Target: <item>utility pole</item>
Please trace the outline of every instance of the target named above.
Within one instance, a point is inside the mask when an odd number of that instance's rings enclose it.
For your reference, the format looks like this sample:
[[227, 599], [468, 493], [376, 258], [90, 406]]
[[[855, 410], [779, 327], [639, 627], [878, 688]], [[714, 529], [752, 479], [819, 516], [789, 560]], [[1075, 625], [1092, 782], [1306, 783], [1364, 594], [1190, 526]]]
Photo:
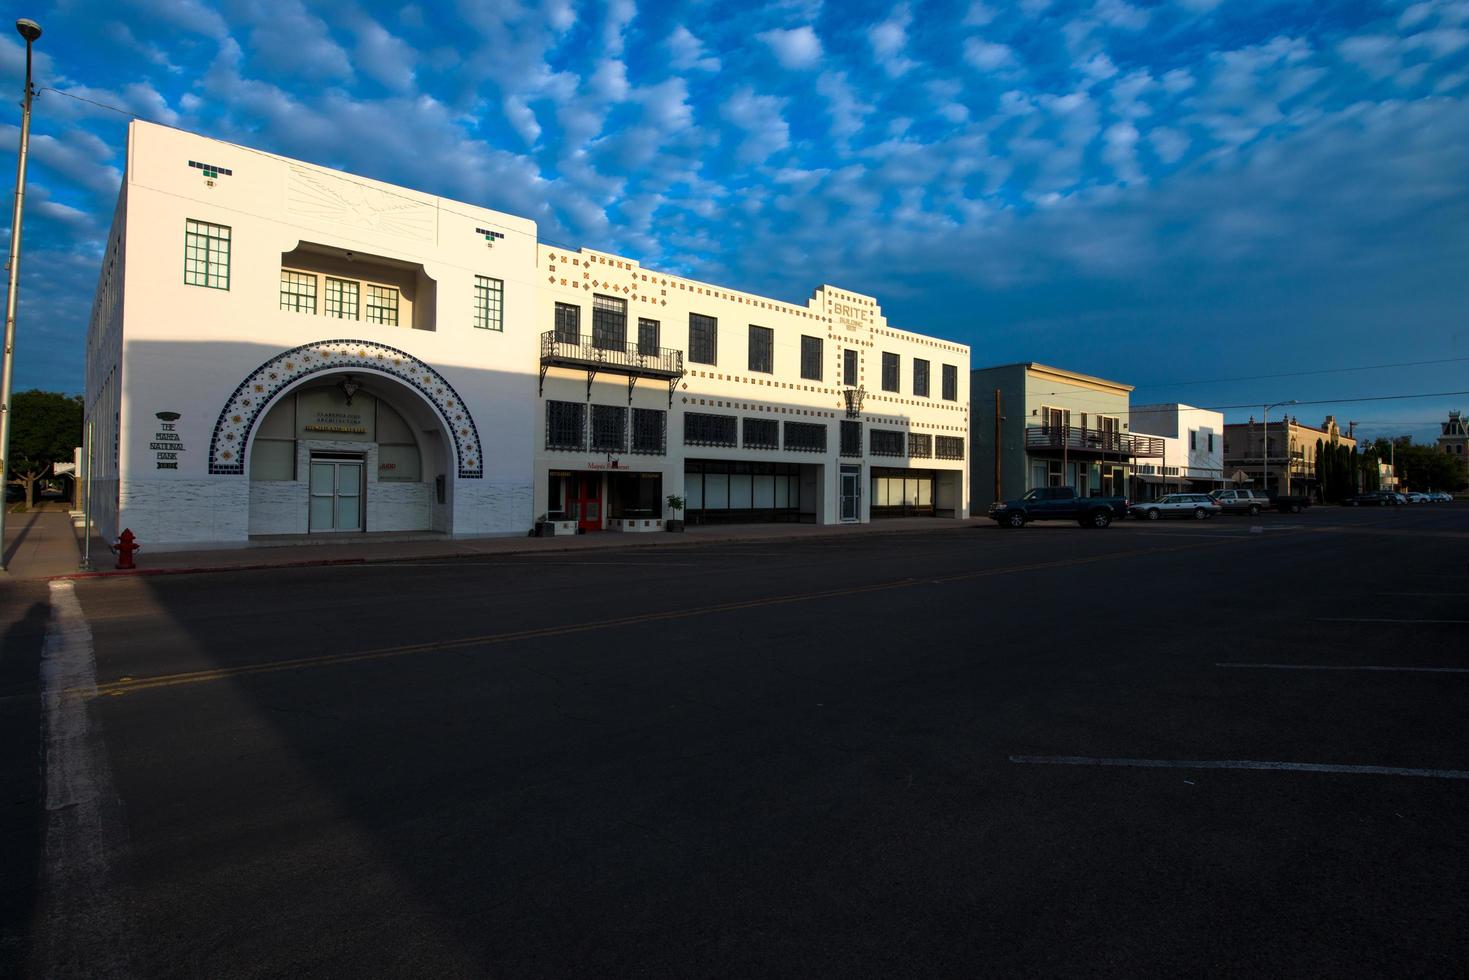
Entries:
[[1002, 429], [1002, 415], [1001, 390], [997, 387], [994, 392], [995, 401], [994, 430], [995, 455], [994, 500], [998, 502], [1004, 499], [1002, 489], [1002, 449], [1001, 445]]
[[[18, 280], [21, 251], [21, 237], [32, 100], [34, 92], [32, 85], [32, 44], [43, 34], [40, 26], [34, 21], [22, 18], [16, 21], [16, 29], [26, 42], [26, 67], [22, 122], [20, 132], [17, 176], [12, 221], [12, 231], [8, 267], [8, 290], [2, 364], [0, 368], [0, 487], [8, 485], [10, 466], [11, 401]], [[4, 552], [5, 507], [0, 503], [0, 571], [5, 571]]]

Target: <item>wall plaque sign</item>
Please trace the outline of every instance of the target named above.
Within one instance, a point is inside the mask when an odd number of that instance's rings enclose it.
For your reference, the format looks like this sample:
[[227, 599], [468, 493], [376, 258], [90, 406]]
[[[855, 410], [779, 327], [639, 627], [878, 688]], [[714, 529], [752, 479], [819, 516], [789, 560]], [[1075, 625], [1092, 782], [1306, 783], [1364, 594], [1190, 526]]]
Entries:
[[161, 411], [154, 414], [158, 421], [158, 430], [153, 434], [149, 447], [155, 454], [156, 468], [162, 470], [177, 470], [180, 455], [186, 450], [176, 430], [176, 425], [181, 413], [166, 411]]

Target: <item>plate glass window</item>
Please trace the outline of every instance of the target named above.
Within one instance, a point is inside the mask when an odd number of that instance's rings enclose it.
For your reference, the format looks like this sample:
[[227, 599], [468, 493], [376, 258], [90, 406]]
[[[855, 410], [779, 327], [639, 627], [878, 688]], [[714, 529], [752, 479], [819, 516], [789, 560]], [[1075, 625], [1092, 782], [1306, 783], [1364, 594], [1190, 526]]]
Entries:
[[641, 356], [657, 356], [660, 342], [660, 326], [659, 321], [645, 318], [640, 318], [638, 322], [638, 351]]
[[913, 362], [913, 394], [917, 397], [930, 398], [930, 361], [915, 358]]
[[612, 350], [623, 350], [626, 342], [627, 300], [598, 294], [593, 295], [593, 345], [599, 349]]
[[801, 339], [801, 378], [809, 380], [822, 381], [822, 352], [823, 346], [821, 338], [803, 335]]
[[230, 227], [189, 219], [186, 223], [185, 284], [229, 290], [231, 234]]
[[882, 390], [895, 392], [899, 391], [899, 355], [885, 352], [882, 355]]
[[366, 284], [365, 320], [369, 322], [396, 326], [399, 322], [399, 291], [396, 287]]
[[717, 320], [712, 317], [691, 312], [689, 324], [689, 358], [691, 362], [713, 365], [717, 364]]
[[764, 373], [773, 373], [773, 330], [755, 325], [749, 325], [749, 350], [748, 367], [751, 372]]
[[859, 370], [858, 365], [858, 352], [854, 349], [844, 349], [843, 354], [843, 385], [851, 387], [857, 386]]
[[943, 400], [957, 401], [958, 375], [956, 365], [942, 365], [942, 396]]
[[283, 269], [281, 273], [280, 294], [280, 309], [294, 312], [316, 314], [317, 278], [316, 274], [297, 272]]
[[555, 303], [554, 322], [555, 338], [558, 343], [580, 345], [579, 327], [580, 319], [580, 306], [562, 303]]
[[503, 281], [485, 276], [475, 276], [475, 305], [474, 324], [475, 328], [503, 331]]
[[357, 281], [327, 277], [325, 285], [325, 315], [333, 317], [356, 320], [359, 316], [360, 286]]

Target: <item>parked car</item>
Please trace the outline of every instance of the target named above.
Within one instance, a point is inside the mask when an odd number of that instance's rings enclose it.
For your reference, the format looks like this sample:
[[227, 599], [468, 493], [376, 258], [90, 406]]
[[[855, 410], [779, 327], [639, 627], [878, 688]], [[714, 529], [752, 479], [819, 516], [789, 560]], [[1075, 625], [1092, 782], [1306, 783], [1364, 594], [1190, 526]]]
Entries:
[[1344, 506], [1396, 506], [1398, 502], [1396, 494], [1385, 491], [1370, 491], [1345, 498], [1342, 502]]
[[1429, 495], [1436, 502], [1450, 503], [1453, 502], [1453, 495], [1445, 491], [1437, 491]]
[[1421, 492], [1409, 492], [1406, 496], [1409, 503], [1414, 504], [1430, 503], [1429, 495]]
[[1258, 515], [1262, 510], [1270, 507], [1270, 500], [1264, 492], [1247, 489], [1235, 489], [1233, 490], [1214, 490], [1207, 495], [1216, 502], [1225, 513], [1246, 513], [1252, 516]]
[[1222, 506], [1206, 494], [1186, 493], [1168, 494], [1157, 501], [1141, 502], [1133, 505], [1130, 509], [1131, 515], [1136, 518], [1156, 521], [1164, 517], [1183, 517], [1201, 520], [1211, 518], [1222, 511]]
[[1081, 497], [1076, 494], [1075, 487], [1063, 487], [1034, 488], [1018, 500], [993, 503], [989, 509], [989, 516], [1003, 527], [1019, 528], [1034, 520], [1073, 520], [1085, 527], [1106, 528], [1113, 520], [1126, 517], [1129, 501], [1120, 497]]

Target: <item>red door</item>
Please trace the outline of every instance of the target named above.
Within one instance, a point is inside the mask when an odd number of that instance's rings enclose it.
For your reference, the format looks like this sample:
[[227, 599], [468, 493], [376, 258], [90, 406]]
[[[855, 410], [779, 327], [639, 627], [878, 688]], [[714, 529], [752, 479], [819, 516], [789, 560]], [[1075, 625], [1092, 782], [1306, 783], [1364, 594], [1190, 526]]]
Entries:
[[599, 531], [602, 527], [602, 521], [600, 492], [601, 476], [594, 474], [581, 474], [574, 478], [575, 508], [573, 512], [577, 515], [579, 529], [586, 531]]

